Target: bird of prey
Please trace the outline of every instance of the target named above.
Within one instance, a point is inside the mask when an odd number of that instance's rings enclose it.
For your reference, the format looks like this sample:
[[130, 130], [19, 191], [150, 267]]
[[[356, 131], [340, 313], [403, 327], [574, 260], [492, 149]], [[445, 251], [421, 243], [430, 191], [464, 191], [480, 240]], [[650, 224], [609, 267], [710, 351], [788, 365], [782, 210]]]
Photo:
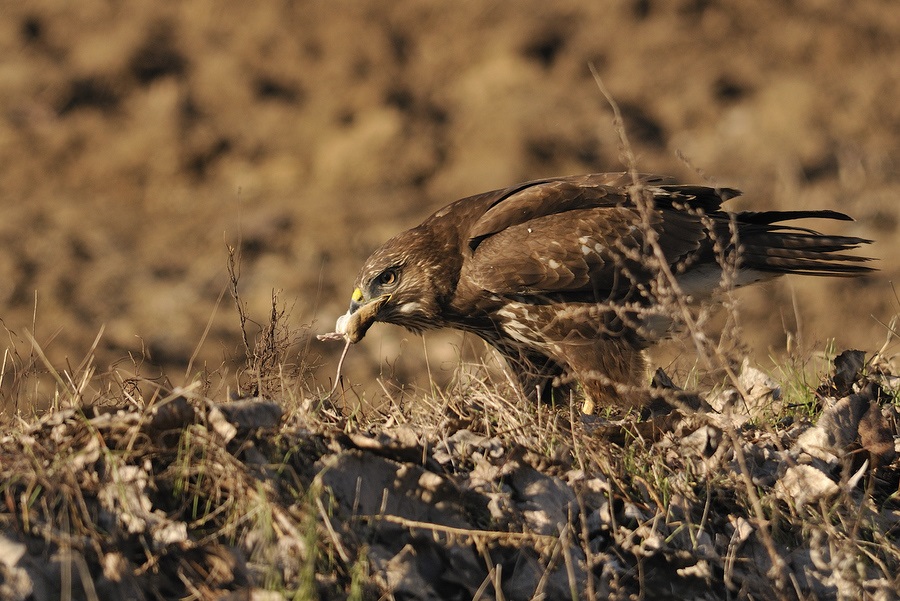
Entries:
[[501, 353], [527, 397], [547, 400], [579, 383], [588, 403], [624, 407], [643, 404], [633, 392], [642, 389], [646, 366], [643, 352], [651, 343], [671, 332], [678, 319], [672, 299], [709, 299], [717, 289], [745, 285], [785, 274], [856, 276], [873, 270], [863, 264], [870, 259], [846, 252], [871, 241], [862, 238], [824, 234], [783, 222], [803, 218], [851, 220], [847, 215], [829, 210], [726, 212], [721, 203], [740, 194], [736, 189], [677, 184], [662, 176], [621, 173], [604, 173], [537, 180], [465, 198], [442, 208], [419, 225], [390, 239], [367, 259], [357, 277], [348, 312], [337, 320], [336, 331], [355, 344], [376, 321], [397, 324], [415, 332], [439, 328], [452, 328], [476, 334]]

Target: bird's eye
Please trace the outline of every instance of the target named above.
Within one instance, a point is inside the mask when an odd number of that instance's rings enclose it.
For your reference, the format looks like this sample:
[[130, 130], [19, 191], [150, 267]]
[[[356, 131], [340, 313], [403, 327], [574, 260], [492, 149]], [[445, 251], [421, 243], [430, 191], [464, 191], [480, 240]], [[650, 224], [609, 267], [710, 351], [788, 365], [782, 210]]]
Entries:
[[376, 285], [380, 288], [389, 288], [397, 284], [399, 278], [399, 274], [397, 268], [390, 268], [378, 275], [376, 279]]

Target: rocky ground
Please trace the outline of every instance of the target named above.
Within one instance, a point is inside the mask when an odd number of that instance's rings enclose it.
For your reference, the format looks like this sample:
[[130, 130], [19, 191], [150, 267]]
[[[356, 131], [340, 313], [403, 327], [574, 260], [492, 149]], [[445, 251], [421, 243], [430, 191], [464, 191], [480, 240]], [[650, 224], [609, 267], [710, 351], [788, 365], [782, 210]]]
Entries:
[[[418, 398], [418, 411], [396, 409], [376, 419], [359, 420], [340, 399], [280, 396], [215, 402], [197, 386], [144, 397], [132, 389], [106, 398], [119, 404], [55, 410], [36, 422], [17, 426], [0, 441], [0, 597], [14, 601], [53, 599], [537, 599], [894, 599], [900, 570], [897, 379], [888, 360], [845, 352], [805, 405], [759, 371], [745, 364], [735, 387], [707, 393], [711, 413], [672, 414], [649, 421], [581, 419], [570, 409], [525, 405], [476, 379], [460, 385], [447, 396]], [[76, 404], [85, 390], [69, 389], [63, 404]]]
[[[757, 359], [782, 353], [789, 343], [820, 349], [828, 339], [859, 348], [881, 339], [897, 304], [890, 283], [897, 275], [900, 121], [900, 8], [891, 0], [844, 5], [820, 0], [743, 2], [630, 0], [493, 3], [375, 2], [126, 2], [37, 0], [25, 3], [4, 1], [0, 28], [0, 201], [4, 217], [0, 223], [0, 317], [10, 333], [8, 347], [33, 358], [30, 331], [53, 364], [79, 363], [96, 340], [97, 369], [175, 379], [190, 366], [234, 370], [241, 356], [239, 329], [227, 297], [226, 241], [242, 250], [241, 291], [251, 317], [265, 322], [272, 291], [277, 289], [295, 324], [310, 324], [310, 334], [327, 331], [345, 307], [355, 271], [374, 246], [455, 198], [536, 177], [623, 168], [610, 110], [588, 71], [593, 64], [622, 108], [640, 170], [668, 173], [695, 183], [707, 179], [746, 190], [735, 208], [838, 208], [858, 218], [841, 232], [876, 239], [881, 274], [857, 282], [791, 280], [742, 294], [742, 325]], [[422, 380], [425, 351], [415, 338], [381, 327], [351, 356], [347, 370], [362, 396], [381, 396], [374, 375], [402, 384]], [[431, 335], [426, 343], [433, 378], [445, 383], [472, 341]], [[320, 343], [314, 351], [330, 378], [336, 350]], [[4, 407], [25, 395], [4, 377]]]

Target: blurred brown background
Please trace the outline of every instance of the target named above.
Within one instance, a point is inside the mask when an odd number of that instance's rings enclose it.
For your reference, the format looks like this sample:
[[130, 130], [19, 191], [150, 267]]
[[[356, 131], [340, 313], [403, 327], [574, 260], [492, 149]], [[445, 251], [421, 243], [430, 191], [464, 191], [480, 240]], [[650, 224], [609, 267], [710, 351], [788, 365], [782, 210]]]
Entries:
[[[215, 302], [227, 285], [225, 241], [242, 242], [241, 292], [253, 319], [266, 321], [273, 288], [289, 308], [292, 325], [312, 324], [311, 334], [331, 331], [335, 318], [345, 310], [355, 272], [371, 249], [453, 199], [532, 178], [623, 168], [610, 110], [588, 72], [592, 62], [622, 108], [640, 169], [699, 182], [705, 177], [746, 192], [733, 208], [826, 208], [849, 212], [856, 223], [825, 224], [844, 233], [878, 239], [870, 252], [881, 258], [879, 275], [859, 281], [787, 279], [742, 293], [742, 325], [759, 361], [783, 351], [788, 332], [797, 332], [813, 347], [835, 337], [838, 345], [876, 350], [898, 305], [890, 283], [895, 278], [900, 185], [900, 6], [896, 1], [675, 0], [444, 2], [425, 0], [366, 2], [106, 1], [1, 1], [0, 34], [0, 316], [17, 348], [32, 329], [53, 363], [77, 365], [105, 324], [96, 354], [99, 369], [134, 369], [128, 356], [147, 356], [142, 374], [169, 373], [176, 385], [214, 315], [197, 360], [213, 368], [241, 361], [238, 320], [227, 293], [214, 316]], [[351, 354], [349, 370], [365, 394], [378, 394], [371, 377], [382, 371], [405, 383], [423, 372], [424, 345], [399, 329], [379, 325]], [[453, 366], [461, 336], [427, 336], [432, 373], [441, 380]], [[311, 352], [322, 355], [322, 381], [331, 377], [339, 344], [311, 342]]]

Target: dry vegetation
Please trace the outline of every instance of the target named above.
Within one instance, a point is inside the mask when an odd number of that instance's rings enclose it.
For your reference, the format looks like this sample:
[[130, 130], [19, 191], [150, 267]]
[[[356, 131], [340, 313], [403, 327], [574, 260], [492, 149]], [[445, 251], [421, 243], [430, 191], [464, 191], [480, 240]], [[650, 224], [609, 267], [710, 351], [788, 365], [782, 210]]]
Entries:
[[[254, 327], [240, 295], [238, 260], [229, 248], [232, 292], [245, 342], [246, 366], [234, 375], [189, 369], [186, 387], [142, 379], [138, 364], [97, 375], [91, 354], [78, 366], [52, 367], [34, 341], [8, 347], [2, 376], [26, 407], [50, 406], [38, 415], [21, 410], [0, 441], [0, 597], [11, 599], [383, 599], [762, 599], [891, 599], [900, 584], [898, 431], [897, 368], [892, 359], [894, 327], [880, 352], [847, 351], [818, 362], [804, 356], [782, 365], [776, 380], [740, 360], [730, 329], [717, 341], [699, 329], [709, 316], [672, 293], [662, 310], [679, 311], [709, 373], [722, 374], [720, 385], [700, 391], [708, 409], [649, 415], [582, 416], [574, 402], [561, 406], [533, 405], [483, 366], [466, 366], [448, 390], [420, 391], [375, 410], [362, 407], [352, 395], [327, 394], [310, 379], [309, 333], [292, 331], [275, 296], [267, 323]], [[672, 391], [674, 384], [660, 369], [652, 385]]]
[[[179, 384], [187, 363], [238, 366], [243, 349], [229, 311], [212, 312], [226, 284], [222, 248], [223, 234], [243, 251], [244, 300], [255, 317], [266, 315], [273, 287], [290, 304], [296, 322], [318, 319], [321, 329], [346, 309], [352, 280], [362, 261], [383, 241], [454, 199], [535, 178], [622, 169], [608, 107], [594, 85], [588, 65], [594, 64], [621, 105], [642, 169], [694, 183], [706, 181], [677, 157], [679, 152], [722, 185], [743, 189], [745, 196], [731, 202], [736, 209], [836, 209], [856, 218], [841, 233], [879, 240], [872, 254], [886, 258], [900, 253], [897, 199], [900, 194], [900, 76], [900, 5], [894, 0], [869, 0], [850, 7], [826, 0], [580, 0], [442, 3], [431, 0], [356, 0], [342, 3], [338, 19], [332, 3], [309, 0], [263, 3], [222, 0], [187, 2], [80, 0], [77, 11], [65, 0], [4, 1], [0, 29], [0, 243], [0, 319], [26, 342], [29, 329], [54, 365], [78, 364], [104, 325], [93, 355], [101, 372], [130, 355], [145, 358], [141, 376], [167, 375]], [[759, 358], [784, 349], [786, 332], [802, 332], [816, 348], [832, 337], [840, 347], [864, 347], [884, 334], [875, 319], [889, 320], [891, 295], [886, 283], [900, 277], [900, 266], [884, 260], [882, 279], [788, 281], [742, 293], [743, 338]], [[421, 351], [398, 330], [381, 328], [378, 341], [359, 347], [344, 368], [358, 386], [377, 394], [375, 379], [388, 359], [395, 382], [406, 383], [425, 373]], [[443, 365], [454, 358], [444, 337], [428, 337], [434, 380], [444, 382]], [[320, 376], [334, 373], [330, 355]]]

